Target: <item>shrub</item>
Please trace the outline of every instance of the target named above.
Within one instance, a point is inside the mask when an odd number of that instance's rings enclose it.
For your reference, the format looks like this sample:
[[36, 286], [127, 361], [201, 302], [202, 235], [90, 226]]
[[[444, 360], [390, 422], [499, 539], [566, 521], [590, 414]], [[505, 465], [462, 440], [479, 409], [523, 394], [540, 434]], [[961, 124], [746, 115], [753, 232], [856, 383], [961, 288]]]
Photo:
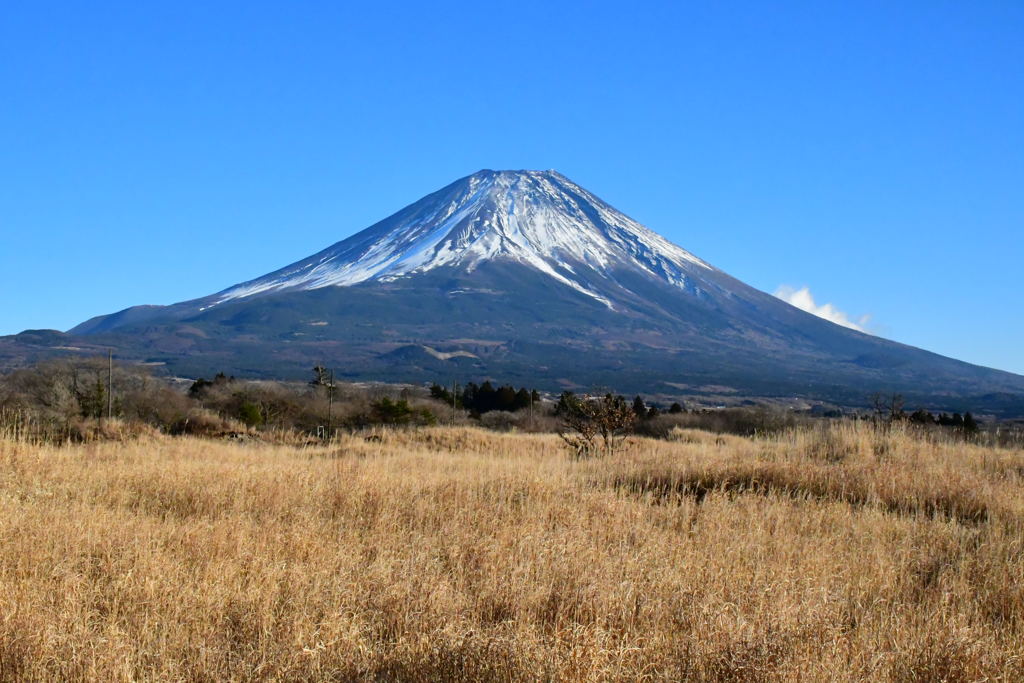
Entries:
[[249, 426], [258, 426], [264, 423], [264, 419], [259, 406], [254, 403], [249, 401], [245, 401], [239, 406], [238, 413], [238, 418], [245, 424]]
[[187, 415], [183, 417], [171, 427], [170, 433], [176, 435], [187, 435], [209, 437], [222, 437], [227, 435], [246, 431], [245, 426], [241, 424], [225, 418], [210, 410], [199, 408], [193, 408]]
[[371, 404], [370, 422], [375, 424], [402, 425], [414, 424], [419, 425], [431, 425], [436, 423], [436, 417], [426, 408], [413, 408], [406, 399], [393, 400], [385, 396]]
[[608, 393], [603, 398], [593, 399], [581, 399], [571, 395], [563, 394], [563, 401], [559, 403], [563, 408], [563, 424], [558, 434], [573, 451], [576, 458], [583, 458], [600, 454], [610, 455], [620, 447], [626, 435], [632, 428], [636, 419], [636, 414], [623, 397]]
[[528, 421], [528, 416], [521, 412], [513, 413], [502, 411], [491, 411], [481, 416], [480, 421], [481, 426], [491, 429], [502, 431], [507, 431], [519, 427], [521, 423]]

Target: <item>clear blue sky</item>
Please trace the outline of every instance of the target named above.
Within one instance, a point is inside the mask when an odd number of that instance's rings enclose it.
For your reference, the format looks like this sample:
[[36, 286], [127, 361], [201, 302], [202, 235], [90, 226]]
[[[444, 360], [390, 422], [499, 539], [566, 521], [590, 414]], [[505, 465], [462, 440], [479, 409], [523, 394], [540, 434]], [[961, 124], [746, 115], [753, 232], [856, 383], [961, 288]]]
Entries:
[[0, 334], [31, 328], [67, 328], [89, 317], [141, 303], [170, 303], [211, 293], [313, 253], [459, 177], [483, 168], [555, 168], [668, 238], [759, 289], [808, 286], [819, 305], [827, 302], [854, 318], [870, 313], [874, 332], [971, 362], [1024, 373], [1024, 8], [1020, 1], [921, 2], [708, 2], [156, 3], [4, 2], [0, 38]]

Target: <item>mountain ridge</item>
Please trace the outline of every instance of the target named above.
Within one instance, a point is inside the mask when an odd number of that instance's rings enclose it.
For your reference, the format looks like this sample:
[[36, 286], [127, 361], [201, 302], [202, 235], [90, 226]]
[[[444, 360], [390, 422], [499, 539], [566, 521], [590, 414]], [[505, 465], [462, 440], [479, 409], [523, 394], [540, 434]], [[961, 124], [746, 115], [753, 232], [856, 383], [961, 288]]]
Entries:
[[[299, 376], [316, 362], [333, 362], [353, 378], [428, 381], [453, 373], [470, 380], [484, 376], [557, 386], [600, 384], [622, 390], [669, 394], [674, 386], [730, 386], [739, 395], [789, 397], [863, 404], [871, 391], [898, 391], [935, 407], [957, 406], [967, 398], [999, 394], [1000, 409], [1024, 413], [1024, 377], [971, 365], [836, 325], [749, 286], [646, 228], [556, 171], [505, 171], [481, 170], [433, 192], [358, 233], [280, 269], [201, 298], [162, 307], [136, 307], [90, 319], [70, 330], [61, 347], [104, 342], [138, 359], [166, 363], [170, 371], [195, 374], [224, 370], [239, 374]], [[460, 340], [477, 340], [472, 349]]]
[[[485, 169], [456, 181], [410, 205], [370, 227], [317, 253], [262, 277], [222, 290], [213, 305], [270, 291], [352, 285], [367, 280], [385, 280], [426, 271], [439, 266], [464, 264], [470, 269], [481, 260], [506, 257], [526, 264], [612, 307], [609, 301], [589, 289], [575, 277], [573, 264], [583, 264], [599, 272], [606, 271], [609, 263], [631, 248], [635, 266], [658, 270], [671, 282], [678, 284], [685, 279], [686, 264], [712, 269], [710, 265], [639, 224], [555, 171], [496, 171]], [[641, 251], [649, 256], [646, 264], [640, 259]]]

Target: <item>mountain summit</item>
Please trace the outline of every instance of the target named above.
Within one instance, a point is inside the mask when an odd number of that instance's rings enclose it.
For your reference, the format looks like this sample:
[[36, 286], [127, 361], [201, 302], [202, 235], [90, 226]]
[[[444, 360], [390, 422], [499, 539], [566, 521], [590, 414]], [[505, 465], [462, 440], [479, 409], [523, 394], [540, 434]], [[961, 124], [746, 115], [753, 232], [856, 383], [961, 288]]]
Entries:
[[1024, 416], [1024, 377], [968, 364], [835, 325], [747, 285], [651, 231], [556, 171], [482, 171], [454, 182], [356, 234], [290, 266], [202, 298], [168, 306], [140, 306], [90, 320], [65, 333], [35, 331], [0, 339], [0, 362], [11, 363], [80, 350], [115, 347], [119, 356], [165, 365], [172, 373], [195, 376], [225, 372], [246, 376], [303, 377], [315, 363], [326, 363], [350, 379], [396, 381], [479, 380], [485, 377], [556, 390], [602, 387], [666, 398], [700, 396], [724, 402], [762, 397], [819, 400], [849, 406], [864, 405], [872, 392], [900, 392], [915, 406]]
[[352, 285], [369, 281], [389, 281], [442, 268], [455, 268], [470, 273], [483, 262], [499, 259], [526, 266], [615, 310], [616, 271], [629, 270], [683, 289], [693, 289], [701, 280], [701, 272], [711, 270], [711, 266], [629, 218], [556, 171], [500, 171], [482, 170], [427, 196], [377, 224], [310, 257], [262, 277], [225, 290], [216, 298], [215, 304], [259, 294]]

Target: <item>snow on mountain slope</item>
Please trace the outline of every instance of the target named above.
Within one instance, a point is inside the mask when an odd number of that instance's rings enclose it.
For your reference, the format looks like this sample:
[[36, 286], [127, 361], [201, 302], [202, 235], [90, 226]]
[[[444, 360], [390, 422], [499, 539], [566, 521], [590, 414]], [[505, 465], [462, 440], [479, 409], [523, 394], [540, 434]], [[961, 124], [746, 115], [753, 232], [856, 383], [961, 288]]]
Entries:
[[710, 265], [646, 228], [555, 171], [481, 171], [460, 180], [416, 202], [379, 223], [308, 258], [263, 277], [230, 288], [212, 297], [212, 302], [203, 308], [236, 299], [286, 290], [306, 290], [332, 286], [347, 286], [372, 280], [389, 281], [442, 267], [458, 267], [470, 272], [485, 260], [508, 259], [528, 266], [614, 309], [607, 287], [615, 282], [615, 272], [629, 269], [685, 290], [702, 271], [715, 271]]
[[743, 283], [663, 239], [554, 171], [482, 171], [455, 182], [324, 251], [278, 271], [209, 296], [165, 306], [140, 306], [85, 321], [65, 336], [30, 334], [0, 340], [0, 363], [64, 355], [67, 347], [117, 349], [120, 357], [164, 363], [169, 371], [190, 376], [227, 372], [245, 376], [300, 377], [317, 363], [344, 368], [348, 378], [407, 382], [488, 377], [552, 387], [613, 387], [626, 392], [679, 392], [684, 387], [721, 394], [725, 386], [737, 396], [806, 397], [859, 407], [872, 392], [902, 393], [910, 403], [951, 411], [991, 409], [993, 414], [1024, 415], [1024, 378], [970, 365], [836, 325]]

